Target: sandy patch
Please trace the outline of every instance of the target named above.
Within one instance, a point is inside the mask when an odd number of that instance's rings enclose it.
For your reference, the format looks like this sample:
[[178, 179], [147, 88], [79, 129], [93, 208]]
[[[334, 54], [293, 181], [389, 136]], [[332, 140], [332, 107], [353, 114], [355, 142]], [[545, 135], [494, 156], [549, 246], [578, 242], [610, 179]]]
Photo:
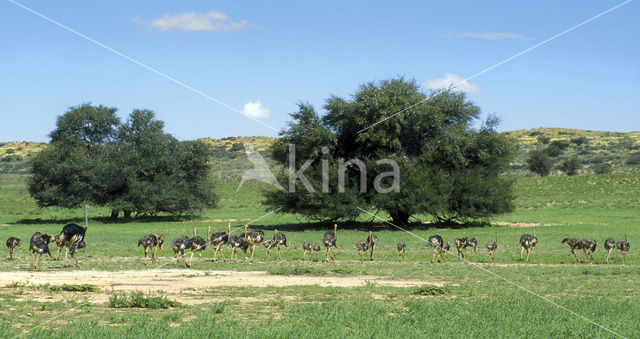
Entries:
[[324, 287], [355, 287], [364, 285], [368, 282], [386, 286], [403, 287], [418, 286], [428, 284], [439, 286], [445, 285], [442, 281], [422, 280], [396, 280], [375, 276], [315, 276], [293, 275], [273, 275], [263, 271], [209, 271], [177, 269], [150, 269], [148, 270], [106, 271], [83, 270], [75, 271], [48, 271], [44, 272], [30, 271], [20, 271], [4, 272], [0, 277], [0, 286], [17, 281], [33, 285], [48, 284], [52, 285], [71, 284], [92, 284], [98, 286], [102, 291], [119, 290], [128, 291], [132, 290], [153, 291], [161, 290], [170, 293], [177, 293], [187, 290], [195, 291], [222, 286], [239, 287], [265, 287], [269, 286], [280, 287], [303, 285], [318, 285]]

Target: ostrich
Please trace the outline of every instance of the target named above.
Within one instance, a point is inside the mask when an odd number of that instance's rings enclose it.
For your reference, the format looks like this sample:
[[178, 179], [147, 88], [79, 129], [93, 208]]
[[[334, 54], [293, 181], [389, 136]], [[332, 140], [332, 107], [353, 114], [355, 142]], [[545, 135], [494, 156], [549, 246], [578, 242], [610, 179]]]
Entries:
[[11, 260], [13, 260], [13, 256], [14, 248], [18, 247], [21, 245], [21, 241], [19, 238], [13, 237], [9, 237], [6, 241], [6, 245], [9, 249], [9, 255], [8, 259]]
[[462, 251], [465, 247], [466, 249], [466, 237], [461, 237], [463, 238], [455, 238], [454, 243], [456, 247], [459, 258], [460, 256], [463, 260], [465, 257], [464, 252]]
[[575, 252], [576, 249], [583, 249], [583, 243], [581, 239], [573, 237], [569, 237], [571, 238], [565, 238], [560, 242], [563, 243], [567, 243], [570, 248], [571, 252], [575, 259], [576, 264], [579, 260]]
[[465, 246], [464, 244], [465, 252], [467, 247], [472, 247], [472, 254], [475, 253], [477, 253], [477, 242], [476, 238], [472, 236], [468, 236], [465, 240]]
[[89, 206], [85, 204], [84, 209], [85, 223], [85, 227], [83, 228], [76, 224], [69, 224], [65, 225], [59, 235], [59, 239], [65, 247], [65, 262], [64, 266], [68, 267], [67, 261], [68, 257], [68, 253], [71, 252], [71, 255], [75, 262], [75, 266], [79, 267], [77, 256], [77, 252], [79, 243], [84, 239], [88, 226], [88, 210]]
[[245, 230], [244, 237], [245, 242], [249, 245], [251, 252], [250, 262], [254, 262], [254, 258], [255, 246], [260, 243], [264, 240], [264, 232], [260, 230], [256, 231], [248, 232], [247, 227], [248, 229], [248, 225], [244, 225]]
[[244, 255], [244, 259], [247, 260], [246, 253], [248, 249], [248, 245], [247, 243], [244, 239], [244, 234], [242, 235], [238, 235], [230, 236], [229, 242], [232, 248], [231, 251], [231, 256], [230, 261], [235, 262], [236, 262], [236, 250], [239, 249], [243, 251]]
[[399, 261], [404, 261], [404, 256], [407, 252], [406, 248], [406, 244], [404, 242], [400, 242], [397, 244], [397, 248], [399, 256]]
[[356, 247], [358, 250], [358, 254], [359, 252], [361, 258], [360, 260], [362, 264], [364, 261], [363, 257], [365, 252], [369, 250], [370, 241], [360, 241], [356, 243]]
[[586, 263], [588, 259], [590, 264], [591, 263], [593, 259], [593, 257], [592, 253], [596, 251], [597, 244], [595, 240], [590, 238], [588, 239], [583, 239], [582, 242], [582, 248], [585, 254], [585, 263]]
[[318, 254], [321, 250], [321, 248], [320, 244], [314, 244], [313, 247], [314, 260], [316, 261], [318, 260], [317, 258]]
[[606, 251], [607, 249], [607, 255], [605, 260], [605, 264], [610, 263], [611, 263], [611, 253], [614, 248], [615, 250], [616, 244], [616, 243], [614, 239], [612, 238], [608, 238], [605, 240], [604, 247]]
[[305, 257], [308, 252], [311, 253], [313, 253], [313, 247], [312, 243], [308, 241], [304, 241], [302, 247], [303, 245], [303, 256], [302, 260], [305, 260]]
[[442, 258], [445, 263], [447, 262], [447, 253], [449, 252], [450, 248], [450, 242], [448, 242], [439, 250], [439, 254], [440, 252]]
[[284, 245], [285, 247], [289, 247], [287, 245], [287, 241], [286, 237], [283, 233], [279, 233], [277, 229], [275, 230], [274, 231], [274, 235], [273, 240], [275, 241], [276, 251], [276, 260], [280, 259], [280, 247]]
[[[198, 253], [199, 258], [199, 262], [202, 262], [202, 252], [205, 250], [208, 243], [206, 240], [201, 237], [197, 235], [197, 227], [195, 227], [194, 230], [194, 236], [191, 240], [191, 248], [190, 255], [189, 266], [191, 266], [191, 264], [194, 252], [197, 251]], [[210, 228], [209, 226], [206, 239], [209, 239], [210, 233]]]
[[[162, 249], [164, 240], [164, 235], [160, 234], [147, 234], [139, 239], [138, 243], [138, 247], [142, 245], [144, 249], [144, 255], [146, 259], [149, 249], [153, 249], [151, 260], [154, 263], [156, 258], [157, 248]], [[147, 265], [147, 261], [143, 260], [144, 264]]]
[[30, 266], [36, 268], [40, 267], [39, 263], [41, 259], [42, 254], [46, 253], [52, 258], [50, 251], [48, 246], [54, 236], [47, 234], [43, 234], [39, 232], [35, 232], [32, 236], [30, 240], [30, 249], [32, 253], [33, 261]]
[[367, 241], [370, 253], [370, 261], [374, 261], [373, 256], [376, 245], [377, 247], [378, 238], [376, 235], [372, 234], [372, 231], [369, 231], [369, 235], [367, 239]]
[[210, 240], [213, 245], [215, 249], [214, 261], [219, 261], [221, 256], [223, 261], [225, 261], [223, 252], [221, 247], [229, 241], [229, 237], [231, 232], [231, 223], [228, 223], [227, 232], [219, 232], [213, 233]]
[[[437, 262], [441, 262], [442, 252], [441, 250], [443, 245], [443, 240], [441, 236], [437, 235], [433, 235], [429, 237], [428, 241], [429, 245], [433, 247], [433, 250], [432, 263], [435, 263], [437, 258]], [[445, 260], [444, 257], [443, 260]]]
[[332, 249], [334, 247], [338, 248], [337, 243], [337, 224], [334, 224], [334, 230], [325, 232], [323, 239], [323, 243], [327, 250], [326, 258], [325, 261], [328, 262], [330, 256], [334, 261], [335, 259], [335, 254]]
[[494, 251], [497, 249], [498, 245], [498, 232], [496, 232], [496, 237], [494, 242], [493, 240], [488, 242], [487, 241], [486, 247], [488, 250], [488, 254], [490, 257], [492, 263], [494, 259]]
[[530, 260], [530, 254], [531, 250], [535, 247], [538, 241], [537, 237], [535, 235], [535, 228], [533, 231], [533, 235], [527, 234], [522, 235], [520, 239], [521, 251], [521, 255], [520, 260], [523, 260], [523, 254], [526, 249], [527, 255], [527, 262], [531, 261]]
[[625, 235], [625, 240], [623, 241], [618, 241], [616, 244], [616, 248], [621, 251], [621, 253], [623, 257], [623, 263], [626, 264], [626, 256], [630, 248], [630, 245], [627, 239], [627, 235]]
[[174, 253], [175, 262], [174, 263], [174, 267], [176, 267], [179, 260], [178, 255], [184, 259], [185, 265], [188, 268], [192, 267], [187, 262], [184, 255], [184, 250], [192, 248], [191, 238], [183, 235], [173, 239], [172, 244], [172, 249]]
[[[266, 250], [266, 255], [265, 260], [270, 259], [270, 252], [273, 247], [276, 246], [277, 241], [274, 239], [266, 239], [265, 241], [264, 239], [263, 245], [265, 246]], [[277, 259], [277, 255], [276, 253], [276, 257]]]

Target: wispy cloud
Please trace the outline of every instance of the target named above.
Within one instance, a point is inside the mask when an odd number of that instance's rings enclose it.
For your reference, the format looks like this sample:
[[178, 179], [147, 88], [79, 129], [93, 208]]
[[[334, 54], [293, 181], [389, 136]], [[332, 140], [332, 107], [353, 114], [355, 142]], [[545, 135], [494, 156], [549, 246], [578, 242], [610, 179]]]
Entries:
[[469, 93], [477, 93], [481, 91], [480, 87], [478, 85], [468, 82], [458, 75], [454, 74], [445, 73], [445, 76], [442, 78], [431, 79], [426, 81], [424, 83], [427, 88], [436, 90], [441, 89], [446, 89], [450, 88], [454, 91], [459, 91]]
[[249, 102], [245, 104], [242, 110], [242, 113], [253, 118], [259, 119], [263, 119], [271, 117], [271, 110], [263, 106], [260, 100], [255, 101], [257, 102]]
[[516, 39], [517, 40], [529, 40], [530, 38], [520, 34], [509, 32], [450, 32], [449, 36], [459, 38], [471, 38], [475, 39], [496, 40]]
[[149, 24], [152, 28], [156, 28], [162, 31], [173, 30], [171, 29], [186, 31], [211, 31], [218, 32], [220, 31], [227, 32], [245, 29], [254, 25], [247, 20], [235, 21], [230, 21], [228, 15], [224, 13], [216, 11], [211, 11], [207, 13], [190, 12], [172, 15], [166, 14], [160, 18], [153, 19]]

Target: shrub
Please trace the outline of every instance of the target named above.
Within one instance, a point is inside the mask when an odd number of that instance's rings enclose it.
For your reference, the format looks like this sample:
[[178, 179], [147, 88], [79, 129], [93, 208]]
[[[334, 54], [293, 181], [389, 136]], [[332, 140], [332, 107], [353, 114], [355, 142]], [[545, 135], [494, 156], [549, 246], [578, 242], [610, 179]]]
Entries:
[[417, 295], [443, 295], [447, 293], [447, 291], [445, 287], [430, 285], [423, 285], [414, 290], [413, 290], [412, 294]]
[[564, 173], [569, 176], [572, 176], [576, 174], [580, 166], [580, 161], [575, 157], [571, 157], [573, 158], [566, 159], [560, 164], [559, 169]]
[[612, 166], [610, 164], [606, 163], [602, 162], [604, 163], [593, 164], [592, 168], [595, 174], [610, 174], [612, 170]]
[[580, 145], [585, 144], [589, 141], [588, 140], [585, 136], [581, 136], [579, 137], [573, 138], [569, 141], [577, 146], [582, 146]]
[[98, 292], [99, 290], [100, 289], [96, 286], [91, 284], [80, 284], [76, 285], [72, 284], [65, 284], [61, 285], [54, 285], [49, 287], [49, 290], [55, 292], [61, 291], [80, 292]]
[[529, 153], [527, 161], [528, 169], [533, 172], [541, 176], [546, 176], [550, 173], [552, 166], [552, 162], [548, 155], [544, 151], [534, 150]]
[[181, 306], [179, 302], [168, 299], [165, 295], [161, 294], [156, 296], [151, 296], [151, 294], [145, 296], [142, 292], [136, 291], [129, 294], [121, 293], [115, 293], [110, 296], [108, 306], [114, 308], [138, 308], [163, 309]]

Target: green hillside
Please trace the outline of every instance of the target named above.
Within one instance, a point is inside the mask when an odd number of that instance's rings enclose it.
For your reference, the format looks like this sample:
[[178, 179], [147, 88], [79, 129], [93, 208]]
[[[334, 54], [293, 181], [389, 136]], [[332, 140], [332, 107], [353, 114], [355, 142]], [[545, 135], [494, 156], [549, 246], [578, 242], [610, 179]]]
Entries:
[[[526, 161], [529, 152], [536, 149], [545, 150], [551, 155], [555, 164], [559, 164], [562, 160], [573, 157], [577, 158], [582, 165], [577, 174], [588, 174], [593, 172], [593, 166], [597, 164], [609, 164], [611, 169], [612, 173], [621, 173], [636, 172], [640, 167], [640, 132], [621, 133], [558, 128], [540, 128], [536, 129], [503, 132], [507, 136], [516, 140], [518, 147], [518, 152], [508, 175], [517, 176], [532, 176], [533, 174], [527, 170]], [[220, 139], [203, 138], [198, 139], [212, 146], [214, 152], [212, 174], [216, 180], [239, 180], [246, 169], [252, 168], [252, 164], [246, 159], [245, 146], [249, 145], [259, 152], [269, 165], [274, 165], [269, 152], [269, 146], [274, 142], [275, 138], [267, 137], [229, 137]], [[0, 173], [25, 173], [28, 169], [28, 159], [36, 153], [46, 147], [46, 143], [24, 142], [0, 142]], [[557, 170], [551, 173], [559, 175]]]

